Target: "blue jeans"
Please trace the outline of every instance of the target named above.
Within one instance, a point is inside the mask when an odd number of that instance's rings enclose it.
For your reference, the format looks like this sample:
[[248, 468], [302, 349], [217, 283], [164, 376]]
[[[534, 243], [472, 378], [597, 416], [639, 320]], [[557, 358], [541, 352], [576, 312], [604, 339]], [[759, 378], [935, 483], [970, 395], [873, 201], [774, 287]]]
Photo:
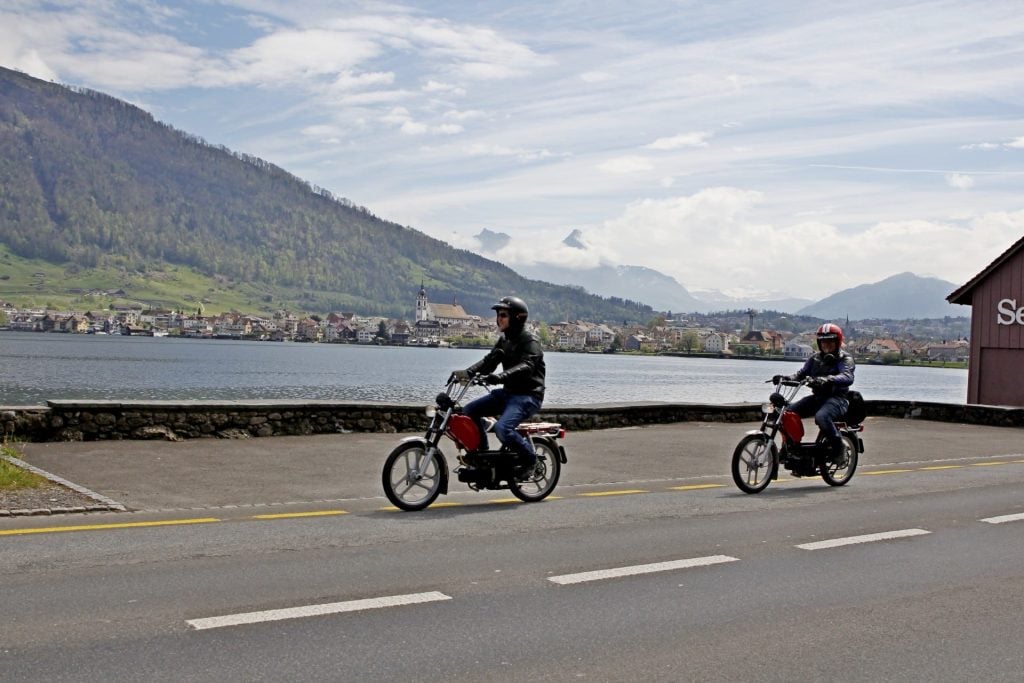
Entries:
[[523, 456], [529, 460], [537, 458], [532, 443], [516, 431], [516, 427], [526, 419], [539, 411], [542, 401], [534, 396], [523, 394], [510, 394], [503, 388], [498, 388], [472, 401], [464, 407], [463, 413], [475, 422], [481, 434], [480, 450], [489, 450], [487, 436], [482, 417], [500, 415], [494, 429], [499, 441], [514, 452]]
[[813, 415], [817, 426], [831, 443], [841, 438], [839, 432], [834, 423], [837, 420], [841, 420], [849, 408], [849, 399], [834, 396], [830, 397], [820, 397], [812, 395], [801, 398], [790, 408], [802, 418]]

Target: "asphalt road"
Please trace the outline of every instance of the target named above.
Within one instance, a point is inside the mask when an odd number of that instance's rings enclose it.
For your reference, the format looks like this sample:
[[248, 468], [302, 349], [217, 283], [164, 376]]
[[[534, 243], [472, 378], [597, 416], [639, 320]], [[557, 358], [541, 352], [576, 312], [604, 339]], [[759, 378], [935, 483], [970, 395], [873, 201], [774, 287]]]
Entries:
[[30, 445], [24, 457], [36, 465], [130, 505], [136, 512], [0, 520], [0, 597], [6, 624], [0, 635], [0, 680], [399, 680], [666, 680], [1019, 680], [1024, 667], [1024, 444], [1019, 430], [872, 418], [865, 433], [868, 450], [851, 484], [832, 489], [819, 480], [780, 481], [754, 497], [739, 492], [728, 477], [728, 456], [747, 425], [689, 424], [568, 435], [569, 461], [555, 499], [532, 505], [507, 502], [508, 496], [458, 491], [443, 501], [458, 504], [410, 514], [389, 510], [379, 488], [379, 466], [396, 437], [365, 435], [217, 442]]

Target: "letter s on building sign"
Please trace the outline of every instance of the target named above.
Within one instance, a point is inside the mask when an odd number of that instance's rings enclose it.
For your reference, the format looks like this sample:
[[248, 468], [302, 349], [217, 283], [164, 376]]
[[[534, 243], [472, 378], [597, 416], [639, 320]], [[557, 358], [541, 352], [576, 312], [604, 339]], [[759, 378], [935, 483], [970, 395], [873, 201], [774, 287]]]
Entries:
[[1005, 325], [1019, 324], [1024, 325], [1024, 306], [1017, 308], [1017, 304], [1016, 300], [1010, 299], [1002, 299], [997, 304], [997, 311], [998, 315], [997, 320], [998, 324]]

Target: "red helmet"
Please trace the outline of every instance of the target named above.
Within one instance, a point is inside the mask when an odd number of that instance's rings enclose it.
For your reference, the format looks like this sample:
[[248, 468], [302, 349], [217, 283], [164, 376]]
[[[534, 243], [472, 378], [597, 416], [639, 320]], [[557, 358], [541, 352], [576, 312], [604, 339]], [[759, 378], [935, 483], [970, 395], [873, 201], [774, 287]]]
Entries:
[[842, 346], [843, 340], [843, 333], [841, 328], [837, 325], [833, 323], [825, 323], [818, 328], [816, 332], [816, 337], [819, 350], [821, 350], [821, 341], [835, 341], [837, 350]]

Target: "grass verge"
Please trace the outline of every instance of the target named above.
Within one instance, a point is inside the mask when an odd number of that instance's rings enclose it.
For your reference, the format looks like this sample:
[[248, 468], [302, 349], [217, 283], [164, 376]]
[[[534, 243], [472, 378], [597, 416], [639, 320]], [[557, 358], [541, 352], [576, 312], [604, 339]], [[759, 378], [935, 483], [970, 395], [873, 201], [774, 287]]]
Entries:
[[0, 445], [0, 490], [12, 490], [26, 488], [37, 488], [47, 483], [46, 478], [18, 467], [8, 460], [7, 456], [14, 457], [18, 455], [9, 445]]

